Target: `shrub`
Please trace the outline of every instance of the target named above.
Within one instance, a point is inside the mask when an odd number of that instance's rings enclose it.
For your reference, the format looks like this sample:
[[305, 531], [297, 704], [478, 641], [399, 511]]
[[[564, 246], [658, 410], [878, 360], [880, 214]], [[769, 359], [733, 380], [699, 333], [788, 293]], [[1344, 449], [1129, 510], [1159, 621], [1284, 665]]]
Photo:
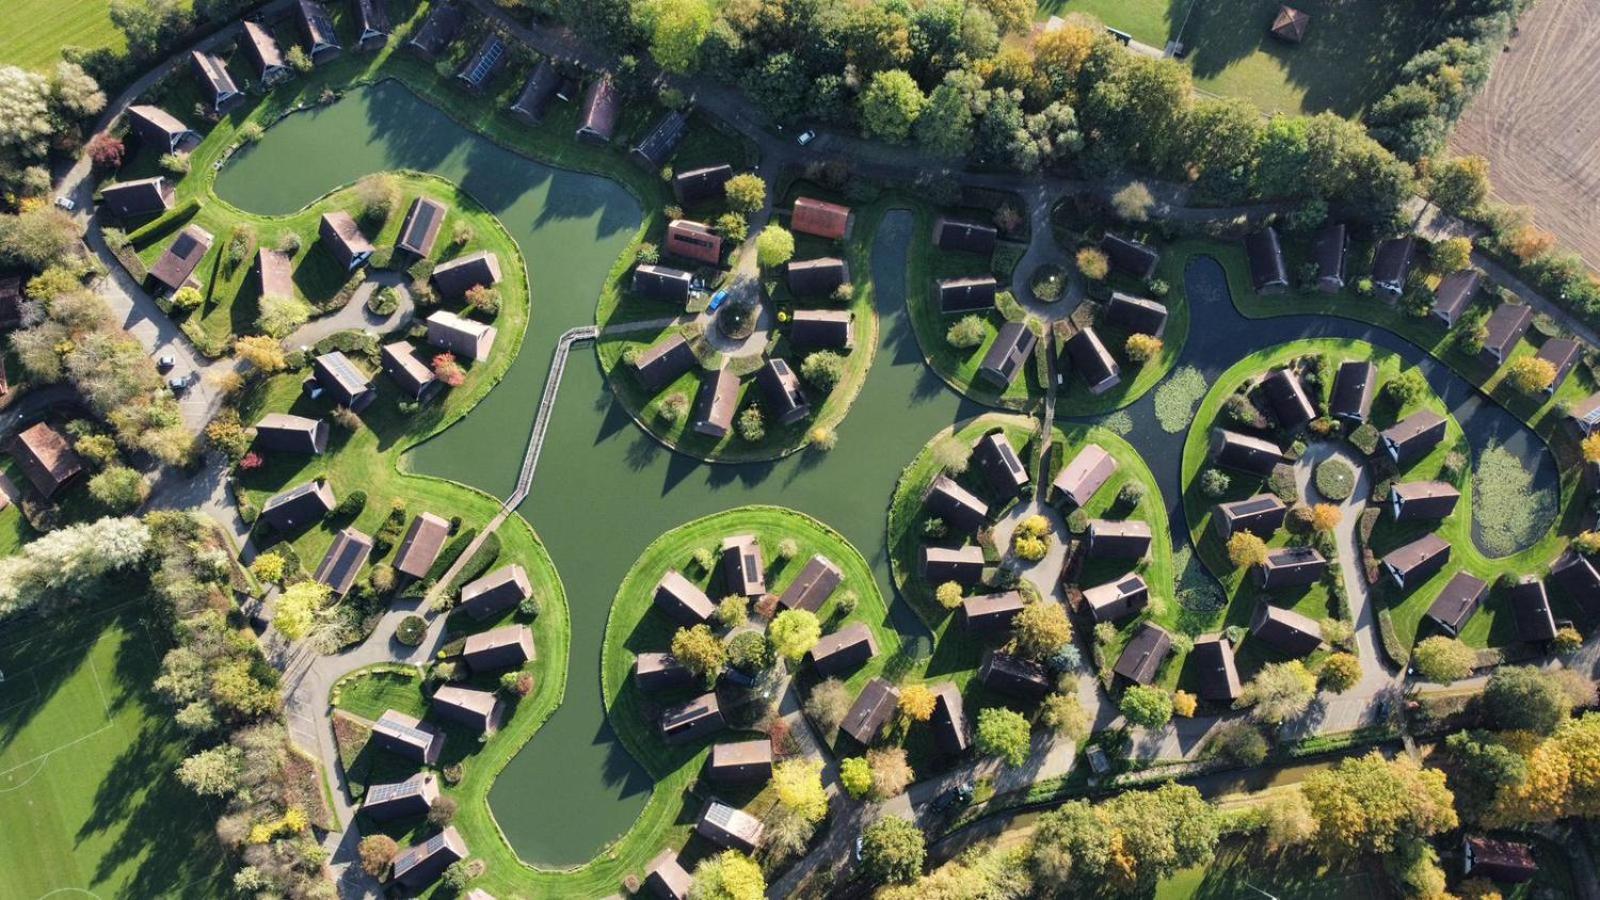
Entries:
[[1128, 481], [1120, 488], [1117, 497], [1117, 504], [1126, 509], [1131, 509], [1137, 507], [1145, 497], [1146, 489], [1142, 483], [1134, 481]]
[[725, 627], [730, 628], [745, 624], [748, 620], [748, 601], [745, 597], [738, 595], [731, 595], [722, 599], [719, 603], [715, 614], [719, 623]]
[[762, 633], [755, 631], [744, 631], [734, 637], [728, 644], [727, 657], [729, 663], [744, 672], [754, 674], [770, 670], [777, 660], [771, 644]]
[[1220, 759], [1239, 766], [1255, 766], [1264, 761], [1269, 750], [1268, 743], [1257, 727], [1244, 720], [1237, 719], [1224, 722], [1213, 729], [1205, 744], [1203, 755]]
[[986, 328], [983, 319], [976, 315], [967, 315], [960, 319], [947, 330], [946, 339], [951, 346], [960, 349], [971, 349], [980, 345], [983, 341], [986, 334]]
[[368, 498], [366, 493], [361, 490], [353, 490], [344, 497], [337, 505], [334, 511], [335, 516], [347, 517], [354, 516], [363, 510]]
[[1147, 728], [1163, 728], [1170, 720], [1173, 713], [1172, 697], [1164, 689], [1155, 686], [1133, 685], [1126, 690], [1119, 704], [1119, 709], [1130, 723]]
[[400, 201], [400, 187], [397, 179], [392, 174], [382, 173], [367, 176], [358, 181], [353, 190], [357, 205], [357, 216], [363, 224], [374, 227], [381, 227], [389, 218]]
[[685, 393], [678, 391], [670, 394], [661, 401], [657, 411], [660, 418], [668, 424], [675, 424], [683, 420], [690, 408], [690, 402]]
[[1462, 641], [1436, 634], [1420, 642], [1415, 648], [1412, 657], [1418, 673], [1428, 680], [1445, 684], [1462, 679], [1470, 675], [1476, 662], [1476, 653]]
[[1125, 344], [1125, 354], [1131, 362], [1142, 365], [1157, 356], [1162, 350], [1164, 345], [1161, 339], [1141, 333], [1136, 333], [1129, 336]]
[[457, 803], [454, 798], [447, 796], [439, 796], [433, 803], [427, 815], [428, 823], [437, 827], [442, 827], [448, 825], [454, 820], [457, 810]]
[[1534, 394], [1542, 392], [1552, 384], [1557, 373], [1554, 364], [1547, 360], [1532, 356], [1525, 356], [1513, 361], [1508, 370], [1507, 379], [1519, 390], [1525, 393]]
[[1230, 561], [1235, 567], [1244, 568], [1263, 564], [1267, 561], [1268, 551], [1266, 543], [1259, 537], [1247, 531], [1241, 531], [1231, 535], [1227, 542], [1227, 554]]
[[764, 440], [766, 436], [763, 416], [759, 408], [755, 406], [749, 406], [742, 411], [737, 420], [736, 427], [741, 438], [749, 443], [758, 443]]
[[830, 735], [836, 732], [852, 704], [852, 696], [843, 682], [835, 678], [829, 678], [818, 683], [809, 693], [805, 705], [806, 715], [812, 719], [825, 734]]
[[1076, 252], [1075, 261], [1079, 272], [1086, 278], [1093, 281], [1104, 281], [1110, 273], [1110, 262], [1108, 256], [1101, 250], [1091, 247], [1085, 247]]
[[939, 439], [932, 448], [932, 460], [944, 471], [951, 474], [959, 474], [967, 471], [972, 450], [971, 446], [955, 435], [948, 435]]
[[1314, 478], [1317, 490], [1326, 499], [1337, 502], [1344, 501], [1350, 497], [1355, 486], [1356, 473], [1349, 465], [1341, 460], [1329, 458], [1322, 461], [1316, 466]]
[[873, 784], [870, 766], [864, 757], [849, 757], [840, 761], [839, 770], [841, 784], [850, 796], [857, 799], [863, 798], [871, 791]]
[[198, 288], [187, 285], [174, 292], [170, 301], [174, 309], [185, 311], [196, 309], [204, 302], [204, 296]]
[[161, 169], [168, 174], [180, 179], [190, 171], [190, 162], [188, 156], [172, 153], [168, 153], [160, 156], [158, 164]]
[[1268, 489], [1286, 503], [1296, 503], [1299, 499], [1298, 488], [1296, 484], [1292, 467], [1279, 464], [1268, 478], [1266, 485]]
[[1362, 678], [1362, 669], [1359, 659], [1353, 654], [1342, 652], [1333, 654], [1326, 659], [1321, 670], [1318, 674], [1320, 685], [1325, 689], [1337, 693], [1343, 693], [1354, 687]]
[[1231, 479], [1229, 475], [1217, 468], [1207, 468], [1201, 474], [1199, 479], [1200, 489], [1205, 496], [1212, 499], [1219, 499], [1225, 495], [1231, 485]]
[[962, 586], [958, 582], [950, 581], [940, 584], [935, 591], [935, 598], [945, 609], [954, 609], [960, 606], [964, 598]]
[[428, 627], [427, 621], [423, 617], [416, 615], [408, 615], [402, 619], [396, 628], [395, 639], [400, 643], [406, 646], [413, 647], [419, 646], [426, 634]]
[[113, 513], [123, 513], [132, 511], [142, 504], [151, 491], [149, 485], [138, 471], [119, 465], [114, 465], [106, 468], [92, 477], [88, 486], [89, 492], [94, 499]]
[[771, 269], [788, 262], [794, 253], [794, 239], [791, 233], [777, 224], [768, 224], [757, 238], [756, 246], [758, 262], [763, 268]]
[[845, 358], [834, 351], [820, 351], [808, 354], [802, 362], [801, 374], [810, 383], [824, 392], [831, 391], [843, 377], [845, 366]]
[[499, 313], [501, 306], [501, 296], [499, 290], [493, 286], [475, 285], [465, 292], [464, 299], [467, 306], [488, 316], [493, 316]]
[[121, 166], [125, 156], [125, 146], [123, 141], [107, 133], [100, 133], [90, 140], [85, 149], [94, 167], [101, 170], [115, 170]]
[[367, 300], [367, 307], [373, 314], [386, 317], [393, 314], [398, 308], [400, 300], [398, 292], [394, 287], [384, 287], [371, 293]]
[[261, 299], [256, 324], [261, 331], [275, 338], [285, 338], [297, 328], [309, 321], [312, 311], [309, 305], [294, 298], [268, 296]]

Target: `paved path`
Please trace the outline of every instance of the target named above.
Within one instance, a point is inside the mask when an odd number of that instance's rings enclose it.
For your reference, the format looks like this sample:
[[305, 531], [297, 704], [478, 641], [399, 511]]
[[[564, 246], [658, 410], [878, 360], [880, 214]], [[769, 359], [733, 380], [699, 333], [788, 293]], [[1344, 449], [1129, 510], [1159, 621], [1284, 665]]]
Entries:
[[[357, 288], [345, 305], [333, 313], [311, 320], [289, 335], [282, 343], [289, 348], [311, 347], [324, 338], [342, 331], [363, 331], [377, 333], [392, 332], [409, 324], [415, 312], [415, 304], [404, 273], [384, 270], [369, 270], [369, 275], [362, 285]], [[367, 306], [368, 299], [377, 291], [386, 287], [395, 287], [400, 300], [395, 311], [387, 315], [374, 314]]]

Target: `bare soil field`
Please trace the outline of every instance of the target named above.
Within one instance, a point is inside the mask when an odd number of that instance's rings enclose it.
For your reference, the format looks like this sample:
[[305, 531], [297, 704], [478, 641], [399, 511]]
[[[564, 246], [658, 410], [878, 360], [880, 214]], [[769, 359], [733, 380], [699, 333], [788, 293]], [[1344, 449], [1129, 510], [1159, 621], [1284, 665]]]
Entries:
[[1456, 154], [1483, 154], [1490, 162], [1493, 194], [1502, 201], [1533, 206], [1539, 224], [1557, 234], [1563, 245], [1579, 252], [1590, 265], [1600, 269], [1600, 19], [1595, 16], [1595, 0], [1536, 0], [1485, 89], [1462, 117], [1449, 145]]

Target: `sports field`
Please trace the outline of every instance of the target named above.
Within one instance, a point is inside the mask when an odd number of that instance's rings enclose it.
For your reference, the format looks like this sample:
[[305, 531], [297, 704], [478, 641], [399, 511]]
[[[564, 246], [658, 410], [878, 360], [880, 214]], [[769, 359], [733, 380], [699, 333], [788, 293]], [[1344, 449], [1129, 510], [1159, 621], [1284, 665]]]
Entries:
[[112, 25], [109, 15], [109, 0], [0, 0], [0, 64], [21, 66], [33, 70], [44, 70], [52, 67], [59, 59], [63, 46], [76, 46], [91, 49], [103, 47], [120, 48], [124, 46], [123, 35]]
[[1161, 882], [1155, 891], [1154, 900], [1234, 900], [1240, 898], [1269, 896], [1287, 900], [1368, 900], [1388, 895], [1365, 863], [1358, 861], [1330, 864], [1309, 853], [1266, 853], [1246, 840], [1225, 840], [1218, 847], [1215, 860], [1210, 866], [1184, 870]]
[[80, 606], [50, 618], [27, 616], [0, 626], [0, 826], [0, 900], [33, 900], [52, 893], [103, 898], [212, 897], [223, 894], [223, 856], [210, 830], [216, 811], [178, 784], [172, 772], [184, 755], [182, 739], [149, 689], [160, 661], [137, 614], [144, 608], [139, 601], [123, 596], [118, 603]]
[[1312, 17], [1303, 43], [1288, 44], [1268, 34], [1281, 0], [1042, 0], [1037, 4], [1040, 18], [1084, 12], [1160, 51], [1182, 31], [1187, 61], [1200, 91], [1249, 99], [1267, 112], [1312, 113], [1328, 110], [1347, 116], [1356, 115], [1390, 88], [1399, 68], [1418, 50], [1428, 27], [1425, 5], [1384, 0], [1298, 0], [1292, 5]]

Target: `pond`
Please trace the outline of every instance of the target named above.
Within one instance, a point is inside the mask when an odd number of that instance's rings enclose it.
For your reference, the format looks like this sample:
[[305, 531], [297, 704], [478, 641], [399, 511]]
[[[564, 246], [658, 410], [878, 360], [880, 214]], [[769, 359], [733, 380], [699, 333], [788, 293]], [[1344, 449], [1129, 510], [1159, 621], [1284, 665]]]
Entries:
[[[568, 366], [532, 491], [519, 510], [540, 533], [563, 579], [571, 607], [573, 631], [565, 702], [496, 780], [489, 803], [509, 843], [522, 859], [547, 868], [581, 864], [634, 824], [653, 782], [613, 736], [602, 705], [599, 668], [605, 622], [617, 585], [646, 545], [664, 531], [706, 514], [746, 504], [771, 502], [800, 510], [841, 531], [866, 557], [886, 598], [893, 598], [885, 541], [885, 512], [899, 472], [934, 432], [985, 410], [955, 394], [926, 366], [905, 312], [906, 262], [915, 220], [908, 212], [890, 211], [876, 232], [872, 263], [881, 328], [876, 360], [832, 452], [805, 452], [777, 462], [734, 466], [705, 464], [667, 450], [639, 429], [612, 396], [591, 350], [582, 350]], [[377, 170], [404, 168], [433, 173], [461, 184], [501, 219], [528, 259], [534, 312], [522, 352], [501, 384], [466, 418], [406, 457], [410, 469], [471, 484], [501, 498], [511, 493], [559, 333], [592, 322], [598, 289], [642, 217], [636, 201], [615, 182], [537, 164], [475, 135], [394, 82], [352, 91], [331, 106], [289, 117], [224, 167], [215, 186], [221, 198], [253, 213], [291, 213], [329, 190]], [[1390, 333], [1338, 319], [1308, 316], [1247, 322], [1234, 310], [1218, 264], [1200, 259], [1185, 273], [1194, 322], [1182, 360], [1212, 379], [1248, 350], [1305, 336], [1356, 337], [1393, 350], [1420, 365], [1461, 421], [1476, 449], [1496, 440], [1524, 460], [1535, 460], [1534, 488], [1555, 491], [1555, 468], [1541, 442], [1445, 368]], [[1150, 462], [1176, 523], [1183, 522], [1178, 484], [1183, 436], [1161, 430], [1149, 395], [1131, 408], [1132, 440]], [[905, 603], [890, 602], [892, 624], [908, 638], [926, 643], [926, 632]]]

